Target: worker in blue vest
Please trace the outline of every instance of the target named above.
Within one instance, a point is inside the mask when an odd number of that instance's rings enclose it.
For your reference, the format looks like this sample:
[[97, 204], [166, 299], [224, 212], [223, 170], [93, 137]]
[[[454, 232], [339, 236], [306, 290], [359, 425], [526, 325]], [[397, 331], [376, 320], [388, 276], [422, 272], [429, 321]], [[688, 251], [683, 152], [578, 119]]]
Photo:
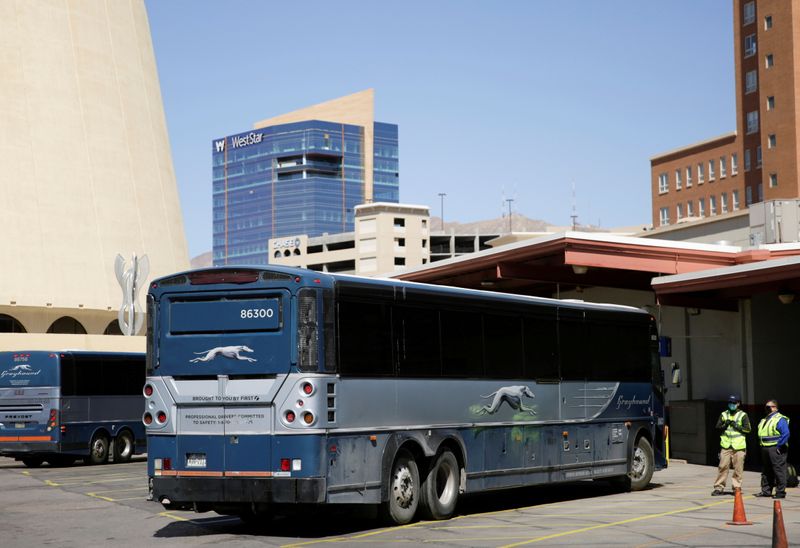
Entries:
[[[777, 499], [785, 498], [785, 493], [787, 477], [787, 458], [789, 435], [789, 419], [778, 411], [778, 402], [770, 399], [766, 404], [767, 416], [761, 420], [758, 426], [758, 434], [761, 447], [761, 457], [763, 469], [761, 479], [761, 491], [754, 496], [771, 497]], [[771, 491], [775, 488], [774, 497]]]
[[723, 495], [729, 471], [733, 469], [732, 485], [734, 490], [741, 489], [746, 451], [746, 434], [752, 431], [748, 415], [739, 408], [741, 402], [739, 396], [731, 395], [728, 401], [727, 408], [721, 414], [717, 421], [716, 428], [721, 431], [720, 438], [720, 446], [718, 474], [711, 495], [716, 496]]

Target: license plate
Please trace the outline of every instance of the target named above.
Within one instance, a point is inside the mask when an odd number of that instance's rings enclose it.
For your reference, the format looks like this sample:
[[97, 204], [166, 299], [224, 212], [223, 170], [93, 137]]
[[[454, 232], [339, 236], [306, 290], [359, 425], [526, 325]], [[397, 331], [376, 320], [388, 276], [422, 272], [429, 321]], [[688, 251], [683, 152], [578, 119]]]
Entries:
[[198, 468], [206, 468], [206, 454], [187, 454], [187, 467]]

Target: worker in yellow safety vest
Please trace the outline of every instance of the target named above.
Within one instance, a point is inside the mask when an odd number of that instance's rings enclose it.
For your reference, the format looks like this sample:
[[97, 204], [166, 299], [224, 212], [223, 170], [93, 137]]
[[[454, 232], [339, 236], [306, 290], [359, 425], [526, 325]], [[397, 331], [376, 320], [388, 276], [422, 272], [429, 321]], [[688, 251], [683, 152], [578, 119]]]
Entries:
[[[789, 418], [778, 412], [778, 402], [770, 399], [766, 404], [767, 416], [761, 420], [758, 426], [758, 434], [761, 447], [762, 472], [761, 481], [761, 491], [754, 496], [763, 497], [772, 497], [776, 499], [783, 499], [786, 495], [785, 491], [787, 479], [787, 459], [789, 435]], [[774, 497], [771, 491], [775, 488]]]
[[746, 434], [752, 431], [748, 415], [739, 408], [741, 402], [739, 396], [731, 395], [728, 400], [727, 409], [722, 412], [717, 421], [716, 428], [721, 431], [720, 438], [720, 447], [718, 473], [711, 495], [716, 496], [723, 495], [728, 476], [729, 470], [733, 470], [732, 484], [734, 491], [742, 487], [743, 470], [746, 453]]

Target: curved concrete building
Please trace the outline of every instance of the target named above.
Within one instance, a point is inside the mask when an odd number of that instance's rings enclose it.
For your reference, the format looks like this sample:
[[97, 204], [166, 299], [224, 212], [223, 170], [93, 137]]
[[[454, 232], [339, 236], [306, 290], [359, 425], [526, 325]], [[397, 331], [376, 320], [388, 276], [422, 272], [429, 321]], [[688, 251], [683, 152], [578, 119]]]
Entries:
[[0, 258], [0, 349], [56, 347], [144, 349], [143, 337], [103, 337], [119, 310], [123, 296], [114, 272], [114, 259], [119, 252], [129, 261], [132, 253], [150, 257], [150, 278], [188, 268], [189, 262], [158, 77], [145, 6], [141, 0], [0, 0], [0, 234]]

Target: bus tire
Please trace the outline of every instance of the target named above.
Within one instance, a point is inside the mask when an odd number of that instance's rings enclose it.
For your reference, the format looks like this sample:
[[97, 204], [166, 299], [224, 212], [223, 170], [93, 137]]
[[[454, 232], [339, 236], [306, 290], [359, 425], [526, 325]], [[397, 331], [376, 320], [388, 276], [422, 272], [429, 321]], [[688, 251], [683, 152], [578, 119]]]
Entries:
[[29, 468], [37, 468], [41, 466], [44, 461], [44, 459], [40, 457], [26, 457], [21, 459], [22, 463]]
[[134, 452], [134, 442], [132, 434], [128, 430], [124, 430], [116, 436], [113, 446], [113, 459], [115, 463], [129, 462]]
[[450, 519], [455, 511], [459, 493], [460, 471], [457, 459], [450, 450], [444, 450], [435, 459], [421, 487], [420, 508], [426, 518], [436, 520]]
[[636, 441], [632, 457], [630, 469], [628, 477], [631, 491], [637, 491], [645, 489], [649, 484], [653, 475], [655, 465], [653, 448], [648, 439], [643, 436]]
[[413, 456], [407, 450], [399, 450], [395, 458], [388, 481], [388, 501], [383, 504], [383, 515], [386, 520], [397, 525], [405, 525], [414, 519], [420, 498], [420, 484], [418, 468]]
[[108, 460], [109, 454], [108, 455], [109, 442], [106, 436], [101, 433], [96, 433], [91, 440], [89, 447], [89, 455], [87, 459], [88, 464], [95, 465], [105, 464]]

